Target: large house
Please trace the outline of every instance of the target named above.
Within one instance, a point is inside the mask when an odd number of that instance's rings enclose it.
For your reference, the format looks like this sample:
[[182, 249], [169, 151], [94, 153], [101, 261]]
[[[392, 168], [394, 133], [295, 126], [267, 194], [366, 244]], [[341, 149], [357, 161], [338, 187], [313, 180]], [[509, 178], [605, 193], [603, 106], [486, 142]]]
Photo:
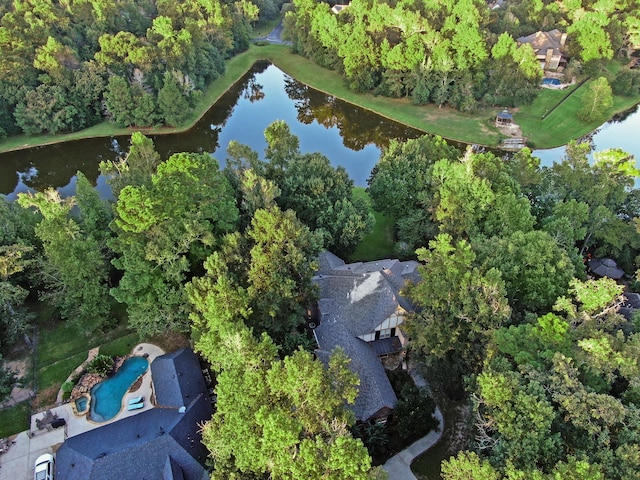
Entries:
[[357, 421], [384, 421], [396, 405], [397, 399], [379, 357], [396, 354], [402, 351], [405, 343], [400, 327], [406, 314], [412, 310], [412, 305], [399, 293], [406, 281], [418, 281], [417, 262], [413, 261], [384, 260], [373, 262], [347, 264], [334, 254], [324, 251], [319, 258], [319, 269], [314, 279], [320, 290], [320, 299], [318, 303], [319, 325], [313, 330], [318, 346], [315, 354], [325, 363], [335, 348], [340, 347], [351, 360], [350, 367], [360, 378], [359, 394], [353, 409]]
[[203, 465], [208, 453], [201, 442], [200, 424], [212, 417], [212, 407], [198, 359], [191, 350], [182, 349], [156, 358], [151, 364], [151, 368], [156, 404], [154, 408], [72, 437], [68, 438], [57, 452], [56, 478], [68, 480], [205, 480], [209, 477]]
[[557, 29], [546, 32], [539, 31], [530, 35], [521, 37], [516, 40], [520, 44], [530, 44], [532, 47], [538, 59], [543, 70], [556, 70], [561, 67], [565, 67], [567, 63], [567, 57], [564, 55], [567, 36], [567, 34], [561, 32]]

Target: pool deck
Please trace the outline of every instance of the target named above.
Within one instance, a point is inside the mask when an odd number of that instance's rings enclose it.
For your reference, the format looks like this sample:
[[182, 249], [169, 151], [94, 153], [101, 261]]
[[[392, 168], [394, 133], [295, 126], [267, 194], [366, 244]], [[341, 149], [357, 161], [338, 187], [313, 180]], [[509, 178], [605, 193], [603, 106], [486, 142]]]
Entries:
[[[30, 429], [11, 438], [8, 450], [0, 455], [0, 480], [29, 480], [33, 478], [33, 469], [36, 458], [43, 453], [55, 453], [65, 439], [153, 408], [150, 400], [153, 393], [151, 373], [150, 367], [142, 376], [142, 382], [139, 388], [132, 392], [127, 392], [123, 399], [123, 407], [119, 414], [109, 421], [99, 423], [87, 420], [86, 415], [79, 416], [75, 414], [70, 403], [59, 405], [44, 412], [40, 412], [32, 416]], [[138, 356], [147, 355], [150, 364], [158, 356], [164, 354], [163, 350], [152, 344], [143, 343], [135, 346], [131, 353]], [[39, 429], [37, 424], [44, 419], [53, 417], [62, 418], [66, 421], [65, 427], [55, 428], [49, 427]], [[144, 407], [134, 411], [128, 411], [126, 407], [128, 400], [139, 396], [144, 396]]]

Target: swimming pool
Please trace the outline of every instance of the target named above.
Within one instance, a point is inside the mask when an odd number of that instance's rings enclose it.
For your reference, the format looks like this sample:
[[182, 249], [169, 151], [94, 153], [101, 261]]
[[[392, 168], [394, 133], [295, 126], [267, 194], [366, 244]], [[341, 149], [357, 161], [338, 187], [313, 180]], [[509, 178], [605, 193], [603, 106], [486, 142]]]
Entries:
[[542, 84], [545, 85], [561, 85], [561, 81], [559, 79], [555, 78], [552, 78], [546, 77], [542, 79]]
[[110, 420], [118, 414], [122, 407], [122, 399], [134, 381], [148, 369], [148, 362], [146, 358], [138, 356], [134, 356], [127, 359], [118, 370], [114, 376], [95, 385], [91, 390], [91, 420], [98, 422], [102, 422]]

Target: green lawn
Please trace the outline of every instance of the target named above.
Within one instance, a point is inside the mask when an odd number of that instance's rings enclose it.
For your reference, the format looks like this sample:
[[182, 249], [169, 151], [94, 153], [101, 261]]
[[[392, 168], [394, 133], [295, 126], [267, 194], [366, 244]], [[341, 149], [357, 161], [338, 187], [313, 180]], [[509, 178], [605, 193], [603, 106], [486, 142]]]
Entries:
[[[549, 148], [564, 145], [570, 140], [579, 138], [589, 133], [601, 125], [606, 119], [611, 117], [616, 113], [626, 110], [634, 106], [640, 99], [636, 97], [614, 97], [614, 103], [607, 113], [606, 118], [590, 123], [584, 122], [578, 118], [576, 112], [581, 108], [583, 97], [588, 91], [591, 79], [578, 88], [574, 87], [565, 91], [545, 89], [541, 91], [536, 100], [529, 106], [521, 108], [514, 116], [514, 120], [521, 127], [523, 134], [534, 148]], [[543, 115], [550, 111], [561, 99], [568, 96], [567, 99], [543, 119]]]
[[138, 341], [137, 334], [129, 332], [124, 314], [120, 305], [114, 304], [114, 315], [119, 322], [114, 327], [105, 332], [90, 326], [86, 328], [80, 328], [63, 321], [52, 319], [51, 312], [46, 308], [41, 308], [37, 313], [37, 322], [39, 326], [39, 332], [36, 379], [38, 392], [34, 408], [50, 405], [55, 399], [59, 388], [76, 367], [80, 365], [86, 360], [89, 350], [96, 347], [104, 345], [109, 355], [129, 353], [131, 349]]
[[25, 430], [28, 428], [30, 417], [29, 401], [25, 401], [8, 408], [0, 410], [0, 438], [5, 438]]
[[59, 389], [73, 371], [87, 359], [88, 350], [68, 357], [50, 364], [39, 366], [37, 374], [37, 380], [38, 390], [34, 405], [36, 409], [43, 408], [54, 404], [56, 400]]
[[[449, 108], [439, 108], [433, 105], [415, 106], [407, 99], [394, 99], [368, 94], [358, 94], [348, 89], [341, 75], [333, 71], [325, 69], [298, 55], [293, 55], [287, 45], [251, 45], [247, 51], [228, 60], [225, 75], [215, 81], [208, 87], [185, 126], [178, 128], [169, 127], [141, 129], [144, 134], [170, 134], [188, 130], [207, 112], [217, 99], [259, 60], [268, 60], [296, 79], [317, 89], [416, 129], [466, 143], [493, 146], [498, 145], [504, 136], [492, 124], [498, 108], [485, 108], [472, 115], [459, 112]], [[522, 128], [524, 135], [538, 148], [549, 148], [564, 144], [598, 127], [600, 123], [586, 124], [576, 119], [575, 109], [582, 95], [579, 91], [572, 102], [567, 102], [544, 120], [538, 118], [566, 92], [545, 89], [533, 105], [520, 107], [515, 118]], [[130, 134], [134, 130], [119, 128], [106, 122], [72, 134], [11, 137], [0, 141], [0, 152], [32, 146], [84, 138]], [[616, 98], [609, 115], [628, 109], [640, 101], [640, 96], [632, 98]], [[622, 66], [617, 62], [610, 62], [603, 72], [611, 77]]]
[[132, 332], [105, 343], [100, 346], [100, 354], [111, 356], [124, 356], [130, 354], [135, 346], [140, 342], [140, 338], [137, 333]]
[[[373, 231], [362, 240], [353, 254], [349, 257], [348, 261], [352, 262], [359, 261], [370, 261], [393, 257], [393, 249], [395, 241], [394, 226], [394, 221], [387, 215], [374, 211], [376, 222], [374, 226]], [[368, 197], [368, 194], [364, 188], [360, 187], [355, 187], [353, 192], [354, 196], [364, 196]]]

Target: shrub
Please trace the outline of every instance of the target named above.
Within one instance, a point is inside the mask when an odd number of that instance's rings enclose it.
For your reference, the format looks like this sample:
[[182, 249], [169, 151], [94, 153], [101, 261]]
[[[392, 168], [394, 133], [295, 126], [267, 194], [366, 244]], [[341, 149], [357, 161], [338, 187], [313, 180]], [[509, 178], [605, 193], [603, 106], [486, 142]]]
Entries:
[[70, 381], [66, 381], [62, 386], [63, 398], [63, 400], [68, 400], [75, 385], [75, 382]]
[[90, 361], [86, 368], [86, 372], [97, 374], [103, 376], [105, 376], [113, 370], [114, 360], [112, 357], [105, 355], [97, 355], [94, 359]]

